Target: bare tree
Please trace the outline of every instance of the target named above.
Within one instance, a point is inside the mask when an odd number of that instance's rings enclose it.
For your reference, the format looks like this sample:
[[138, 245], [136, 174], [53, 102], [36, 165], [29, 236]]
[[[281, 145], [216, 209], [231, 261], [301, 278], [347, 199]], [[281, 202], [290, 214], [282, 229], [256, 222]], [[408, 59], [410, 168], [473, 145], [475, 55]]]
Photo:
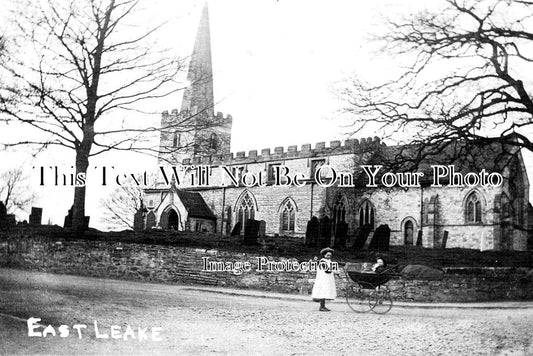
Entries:
[[0, 36], [0, 57], [1, 57], [5, 50], [5, 40], [4, 36]]
[[131, 184], [127, 183], [114, 189], [110, 194], [101, 200], [100, 204], [103, 209], [102, 221], [108, 230], [129, 229], [134, 229], [134, 216], [139, 210], [147, 208], [143, 199], [144, 195], [143, 190], [149, 187], [154, 188], [158, 178], [156, 173], [144, 173], [137, 177], [139, 182], [147, 185]]
[[401, 143], [412, 143], [397, 152], [397, 157], [409, 158], [418, 162], [427, 157], [440, 155], [445, 151], [452, 157], [469, 152], [471, 146], [485, 147], [499, 145], [501, 151], [516, 152], [519, 147], [533, 151], [533, 143], [529, 136], [533, 130], [533, 105], [530, 74], [533, 68], [533, 1], [483, 0], [442, 0], [443, 7], [433, 12], [426, 10], [408, 18], [397, 20], [386, 19], [387, 31], [375, 38], [382, 46], [382, 52], [404, 65], [397, 76], [383, 83], [370, 83], [359, 75], [341, 92], [347, 104], [345, 110], [353, 118], [354, 132], [370, 127], [383, 133], [384, 137], [403, 136], [408, 138]]
[[[196, 130], [198, 123], [193, 116], [201, 114], [202, 108], [188, 116], [183, 116], [168, 127], [151, 127], [126, 120], [134, 113], [140, 111], [141, 105], [149, 100], [162, 98], [183, 88], [177, 79], [183, 67], [183, 61], [170, 55], [168, 51], [158, 49], [154, 37], [160, 26], [156, 26], [147, 30], [135, 24], [135, 13], [139, 6], [139, 0], [89, 0], [73, 1], [48, 0], [35, 2], [29, 1], [12, 16], [20, 35], [9, 49], [19, 49], [13, 51], [8, 62], [3, 64], [4, 72], [10, 74], [9, 87], [5, 85], [0, 91], [0, 109], [6, 122], [23, 124], [28, 128], [24, 139], [8, 142], [5, 146], [29, 145], [65, 147], [75, 152], [75, 162], [76, 174], [86, 175], [90, 158], [111, 150], [133, 150], [156, 155], [158, 148], [151, 146], [149, 141], [150, 133], [177, 128], [182, 132]], [[74, 188], [73, 217], [73, 229], [82, 229], [85, 213], [85, 186], [81, 185]], [[172, 147], [171, 150], [178, 150], [184, 147]]]
[[14, 214], [21, 212], [25, 212], [34, 199], [35, 197], [30, 188], [28, 177], [23, 174], [23, 170], [19, 168], [8, 170], [0, 173], [0, 198], [7, 209], [7, 212]]
[[142, 188], [137, 186], [124, 186], [117, 188], [101, 201], [101, 205], [104, 210], [102, 219], [108, 229], [112, 230], [119, 229], [133, 229], [133, 219], [136, 212], [143, 207], [143, 195]]

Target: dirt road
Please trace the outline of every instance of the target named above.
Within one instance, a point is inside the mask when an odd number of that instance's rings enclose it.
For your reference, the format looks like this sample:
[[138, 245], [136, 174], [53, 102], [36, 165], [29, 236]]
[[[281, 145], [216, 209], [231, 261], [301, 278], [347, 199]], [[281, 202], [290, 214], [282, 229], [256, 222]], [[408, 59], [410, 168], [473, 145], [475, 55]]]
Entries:
[[[297, 300], [286, 300], [230, 295], [197, 290], [189, 286], [174, 286], [98, 279], [0, 269], [0, 354], [110, 354], [151, 354], [194, 355], [211, 354], [254, 355], [288, 354], [297, 355], [317, 354], [352, 355], [533, 355], [533, 309], [436, 309], [395, 307], [386, 315], [352, 313], [344, 303], [330, 303], [332, 313], [318, 313], [316, 303]], [[29, 337], [27, 322], [30, 317], [42, 319], [31, 331], [37, 333], [46, 332], [46, 337]], [[68, 337], [60, 337], [60, 328], [63, 323], [69, 331]], [[106, 339], [96, 337], [95, 320], [98, 328], [98, 335], [108, 334]], [[86, 329], [80, 326], [81, 337], [74, 325], [87, 325]], [[46, 328], [50, 323], [56, 335]]]

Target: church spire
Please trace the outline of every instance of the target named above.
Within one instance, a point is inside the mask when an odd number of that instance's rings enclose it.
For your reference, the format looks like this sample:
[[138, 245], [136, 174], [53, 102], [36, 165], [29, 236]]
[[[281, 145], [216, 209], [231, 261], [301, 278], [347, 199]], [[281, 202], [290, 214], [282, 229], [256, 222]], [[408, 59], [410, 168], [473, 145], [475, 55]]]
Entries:
[[212, 117], [214, 113], [214, 96], [213, 92], [211, 46], [208, 5], [206, 1], [203, 9], [189, 66], [188, 74], [187, 78], [191, 84], [184, 92], [181, 110], [197, 112], [202, 111], [206, 113], [208, 117]]
[[213, 77], [210, 37], [210, 27], [207, 0], [202, 12], [193, 50], [190, 61], [187, 79], [190, 83], [183, 93], [181, 110], [174, 109], [170, 114], [166, 111], [162, 112], [161, 126], [166, 129], [161, 131], [160, 142], [160, 162], [182, 163], [184, 159], [194, 159], [202, 156], [220, 154], [230, 154], [232, 119], [231, 115], [224, 115], [218, 111], [215, 116], [214, 109]]

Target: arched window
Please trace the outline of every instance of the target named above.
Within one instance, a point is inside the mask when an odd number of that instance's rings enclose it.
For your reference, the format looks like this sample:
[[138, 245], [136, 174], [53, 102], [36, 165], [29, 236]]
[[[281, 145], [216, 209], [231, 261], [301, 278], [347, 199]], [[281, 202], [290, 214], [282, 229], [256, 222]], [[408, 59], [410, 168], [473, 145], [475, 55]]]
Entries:
[[247, 221], [255, 218], [255, 208], [253, 198], [251, 197], [249, 192], [246, 192], [241, 198], [237, 208], [236, 215], [236, 221], [241, 223], [241, 232], [244, 233]]
[[364, 202], [360, 205], [359, 212], [359, 225], [360, 227], [369, 226], [374, 229], [375, 211], [373, 206], [368, 200]]
[[468, 197], [466, 201], [465, 208], [466, 223], [480, 223], [481, 221], [482, 208], [481, 201], [477, 193], [473, 192]]
[[209, 140], [209, 148], [215, 150], [217, 149], [217, 135], [214, 133], [212, 133]]
[[509, 185], [509, 205], [510, 213], [512, 216], [512, 220], [513, 224], [518, 225], [524, 225], [524, 195], [525, 197], [524, 189], [524, 185], [522, 169], [517, 159], [514, 159], [510, 166]]
[[173, 139], [173, 147], [175, 148], [179, 146], [180, 144], [180, 134], [179, 134], [176, 132], [174, 132]]
[[339, 194], [334, 202], [332, 214], [333, 214], [332, 218], [333, 230], [335, 232], [337, 227], [340, 222], [345, 222], [346, 211], [345, 202], [343, 195]]
[[295, 207], [293, 203], [290, 199], [288, 199], [283, 206], [281, 210], [280, 216], [281, 224], [281, 231], [284, 232], [294, 232], [295, 230]]

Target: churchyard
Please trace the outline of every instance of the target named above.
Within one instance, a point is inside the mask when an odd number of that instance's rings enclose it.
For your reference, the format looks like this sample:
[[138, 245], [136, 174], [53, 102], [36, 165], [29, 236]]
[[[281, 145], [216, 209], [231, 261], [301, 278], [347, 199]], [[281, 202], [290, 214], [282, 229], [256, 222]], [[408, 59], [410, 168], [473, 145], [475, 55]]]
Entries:
[[[73, 232], [69, 229], [50, 225], [20, 225], [0, 231], [0, 243], [5, 243], [9, 240], [22, 240], [29, 237], [43, 238], [51, 241], [68, 240], [84, 240], [114, 242], [126, 245], [129, 243], [166, 246], [189, 247], [209, 250], [213, 249], [222, 250], [232, 253], [246, 253], [307, 260], [319, 256], [320, 246], [311, 246], [303, 244], [303, 239], [284, 236], [267, 236], [258, 238], [255, 244], [245, 244], [242, 236], [227, 236], [220, 234], [193, 232], [161, 231], [156, 230], [143, 232], [124, 231], [118, 232], [106, 232], [90, 229], [81, 234]], [[412, 264], [420, 264], [436, 268], [447, 267], [533, 267], [533, 257], [531, 252], [507, 251], [482, 251], [470, 249], [448, 248], [426, 248], [419, 246], [389, 246], [388, 251], [375, 251], [363, 248], [351, 248], [335, 246], [334, 260], [341, 262], [351, 262], [374, 261], [376, 255], [380, 254], [391, 264], [407, 265]]]

